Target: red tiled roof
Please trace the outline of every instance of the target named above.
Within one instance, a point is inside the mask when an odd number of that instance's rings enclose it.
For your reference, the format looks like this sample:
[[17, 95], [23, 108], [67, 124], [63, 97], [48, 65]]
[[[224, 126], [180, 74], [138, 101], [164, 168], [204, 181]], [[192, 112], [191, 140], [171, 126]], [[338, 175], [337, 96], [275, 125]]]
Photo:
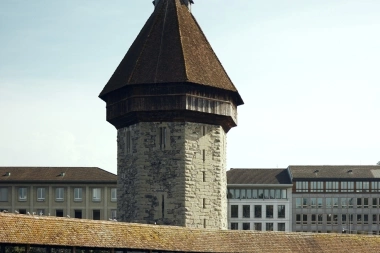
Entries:
[[116, 175], [99, 168], [95, 167], [0, 167], [0, 182], [23, 182], [27, 181], [44, 182], [85, 182], [89, 183], [94, 182], [112, 182], [117, 183], [117, 177]]
[[161, 0], [150, 17], [114, 73], [102, 91], [99, 96], [102, 98], [108, 93], [126, 86], [136, 84], [167, 83], [181, 83], [186, 82], [213, 87], [235, 92], [239, 98], [239, 104], [243, 103], [236, 89], [211, 47], [200, 27], [186, 5], [180, 0]]
[[332, 234], [270, 232], [238, 231], [223, 230], [193, 229], [178, 227], [124, 223], [118, 222], [83, 220], [79, 219], [21, 215], [0, 213], [0, 244], [19, 244], [61, 246], [70, 246], [94, 248], [135, 249], [192, 252], [325, 252], [380, 252], [380, 236]]

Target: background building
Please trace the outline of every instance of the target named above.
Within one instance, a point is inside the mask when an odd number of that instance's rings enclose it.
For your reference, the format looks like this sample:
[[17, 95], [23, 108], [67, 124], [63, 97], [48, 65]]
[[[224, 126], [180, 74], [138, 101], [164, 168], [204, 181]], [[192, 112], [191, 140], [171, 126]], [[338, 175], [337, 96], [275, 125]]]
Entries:
[[380, 204], [380, 166], [289, 166], [288, 169], [291, 175], [293, 183], [293, 231], [301, 232], [344, 233], [354, 233], [379, 234]]
[[111, 219], [116, 217], [116, 208], [117, 196], [116, 187], [117, 179], [116, 175], [98, 168], [82, 167], [0, 167], [0, 210], [5, 210], [9, 212], [17, 212], [25, 214], [46, 215], [64, 217], [68, 216], [78, 218], [92, 219], [99, 220]]
[[228, 209], [229, 229], [268, 231], [292, 231], [292, 184], [287, 169], [232, 169], [227, 172], [228, 202]]

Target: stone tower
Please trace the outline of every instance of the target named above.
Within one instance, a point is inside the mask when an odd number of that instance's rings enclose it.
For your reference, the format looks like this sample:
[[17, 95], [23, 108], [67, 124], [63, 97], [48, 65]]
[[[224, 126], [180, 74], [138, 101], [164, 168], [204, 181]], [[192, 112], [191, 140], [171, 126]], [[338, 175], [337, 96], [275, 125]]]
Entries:
[[226, 133], [237, 124], [237, 106], [243, 104], [241, 97], [226, 73], [198, 24], [188, 9], [193, 1], [183, 0], [156, 0], [154, 11], [99, 96], [107, 103], [107, 121], [117, 128], [118, 163], [118, 219], [125, 222], [152, 223], [190, 227], [227, 229], [226, 168]]

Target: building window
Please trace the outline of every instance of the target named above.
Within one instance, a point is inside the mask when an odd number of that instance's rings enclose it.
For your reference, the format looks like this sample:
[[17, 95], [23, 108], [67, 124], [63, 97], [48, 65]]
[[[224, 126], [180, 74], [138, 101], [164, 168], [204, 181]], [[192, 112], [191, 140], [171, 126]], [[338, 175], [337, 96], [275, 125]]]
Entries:
[[238, 223], [231, 223], [231, 230], [238, 230]]
[[322, 214], [318, 214], [317, 219], [318, 217], [318, 224], [322, 224], [323, 222], [323, 215]]
[[266, 218], [273, 218], [273, 205], [266, 205]]
[[354, 182], [348, 182], [344, 181], [342, 182], [341, 183], [341, 192], [353, 192], [354, 190]]
[[260, 205], [255, 205], [254, 208], [254, 217], [257, 218], [262, 218], [262, 206]]
[[240, 199], [246, 199], [246, 189], [240, 189]]
[[327, 214], [327, 220], [326, 224], [327, 224], [331, 225], [332, 221], [332, 214]]
[[264, 199], [264, 190], [262, 189], [258, 189], [258, 199]]
[[285, 231], [285, 223], [278, 223], [277, 226], [278, 229], [276, 230], [281, 231]]
[[316, 198], [310, 198], [310, 207], [312, 208], [316, 208]]
[[263, 230], [262, 229], [262, 223], [254, 223], [254, 230], [259, 231]]
[[363, 182], [363, 192], [369, 192], [369, 183], [370, 182], [367, 181]]
[[303, 208], [307, 208], [308, 206], [308, 198], [302, 198], [302, 206]]
[[362, 224], [362, 215], [361, 214], [357, 214], [356, 219], [357, 217], [357, 224]]
[[285, 205], [278, 205], [278, 218], [285, 218]]
[[99, 188], [93, 188], [92, 191], [93, 195], [92, 193], [92, 200], [96, 202], [102, 201], [101, 200], [101, 189]]
[[363, 198], [363, 206], [364, 208], [368, 208], [369, 206], [369, 198]]
[[338, 215], [336, 214], [334, 214], [332, 218], [333, 225], [337, 225], [338, 223]]
[[338, 208], [339, 206], [339, 198], [332, 198], [333, 204], [333, 208]]
[[311, 217], [311, 224], [316, 224], [316, 214], [312, 214]]
[[297, 181], [296, 184], [296, 192], [308, 192], [308, 182], [306, 181]]
[[0, 187], [0, 202], [7, 202], [8, 200], [8, 188], [6, 187]]
[[238, 218], [238, 205], [231, 205], [231, 218]]
[[74, 217], [80, 219], [82, 219], [82, 210], [74, 210]]
[[377, 214], [373, 214], [372, 217], [372, 222], [373, 224], [377, 224]]
[[371, 191], [374, 192], [379, 192], [380, 188], [380, 182], [371, 182]]
[[302, 198], [296, 198], [296, 208], [301, 208], [301, 204]]
[[56, 188], [55, 195], [56, 202], [57, 201], [63, 201], [64, 199], [64, 188]]
[[82, 190], [83, 192], [82, 188], [74, 188], [74, 201], [82, 201]]
[[317, 206], [318, 208], [322, 208], [323, 206], [323, 198], [317, 198]]
[[235, 195], [234, 193], [235, 199], [240, 199], [240, 189], [235, 189]]
[[20, 188], [18, 189], [19, 197], [19, 201], [26, 201], [27, 199], [27, 188]]
[[372, 208], [378, 208], [378, 198], [372, 198]]
[[323, 182], [319, 181], [315, 181], [311, 182], [311, 192], [323, 192]]
[[46, 189], [44, 188], [37, 188], [37, 201], [44, 201], [46, 196], [45, 193], [46, 193]]
[[100, 210], [93, 210], [93, 220], [100, 220]]
[[353, 208], [354, 199], [352, 198], [348, 198], [348, 206], [349, 208]]
[[56, 212], [56, 217], [63, 217], [63, 210], [57, 209]]
[[362, 199], [361, 198], [357, 198], [356, 208], [357, 207], [358, 208], [362, 208]]
[[270, 190], [266, 189], [264, 191], [264, 199], [269, 199], [269, 191]]
[[364, 214], [363, 217], [363, 224], [368, 224], [368, 214]]
[[243, 230], [250, 230], [250, 223], [243, 223]]
[[333, 181], [332, 182], [328, 181], [327, 183], [326, 181], [326, 192], [338, 192], [339, 190], [339, 182]]
[[234, 189], [228, 189], [228, 191], [227, 198], [230, 199], [235, 199], [234, 193]]
[[301, 224], [301, 215], [300, 214], [296, 214], [296, 224]]
[[248, 199], [252, 199], [252, 190], [251, 189], [247, 189], [246, 192], [246, 198]]
[[332, 198], [325, 198], [326, 204], [326, 208], [332, 208]]
[[356, 182], [356, 192], [362, 192], [363, 190], [363, 182]]
[[303, 214], [302, 217], [302, 222], [303, 224], [307, 224], [308, 222], [307, 214]]
[[340, 198], [341, 202], [341, 208], [347, 208], [348, 206], [348, 198]]
[[116, 202], [117, 200], [117, 188], [111, 188], [111, 200], [112, 202]]
[[266, 231], [273, 231], [273, 223], [266, 223]]
[[166, 127], [160, 127], [159, 139], [160, 149], [163, 150], [165, 149], [166, 145], [166, 136], [167, 134]]
[[116, 209], [112, 209], [111, 212], [111, 218], [114, 220], [116, 220], [117, 216], [117, 210]]
[[243, 218], [250, 218], [250, 205], [243, 205]]

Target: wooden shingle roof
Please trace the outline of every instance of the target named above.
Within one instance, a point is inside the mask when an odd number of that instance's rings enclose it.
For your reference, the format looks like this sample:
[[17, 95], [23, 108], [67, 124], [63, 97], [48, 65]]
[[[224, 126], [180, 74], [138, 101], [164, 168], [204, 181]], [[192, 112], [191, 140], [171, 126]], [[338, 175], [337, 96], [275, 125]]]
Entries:
[[287, 169], [237, 169], [233, 168], [227, 172], [227, 184], [280, 184], [278, 185], [285, 184], [292, 184], [291, 180], [288, 173]]
[[380, 236], [374, 236], [333, 234], [269, 232], [239, 231], [198, 229], [178, 227], [136, 224], [107, 221], [98, 221], [63, 218], [9, 214], [0, 213], [0, 244], [60, 246], [98, 248], [154, 250], [188, 252], [335, 252], [380, 252]]
[[36, 182], [50, 183], [63, 182], [76, 182], [99, 183], [117, 183], [117, 177], [115, 174], [111, 173], [99, 168], [95, 167], [0, 167], [0, 183], [5, 183]]
[[233, 84], [213, 50], [197, 22], [189, 10], [186, 4], [181, 0], [160, 0], [154, 11], [131, 46], [129, 50], [98, 97], [104, 98], [106, 94], [129, 85], [138, 85], [158, 83], [192, 83], [200, 85], [208, 86], [233, 92], [238, 96], [238, 105], [242, 104], [243, 102], [236, 88]]
[[325, 179], [350, 179], [354, 180], [363, 179], [380, 179], [380, 165], [322, 165], [318, 166], [310, 165], [308, 166], [289, 166], [288, 169], [292, 175], [293, 179], [318, 179], [316, 178]]

